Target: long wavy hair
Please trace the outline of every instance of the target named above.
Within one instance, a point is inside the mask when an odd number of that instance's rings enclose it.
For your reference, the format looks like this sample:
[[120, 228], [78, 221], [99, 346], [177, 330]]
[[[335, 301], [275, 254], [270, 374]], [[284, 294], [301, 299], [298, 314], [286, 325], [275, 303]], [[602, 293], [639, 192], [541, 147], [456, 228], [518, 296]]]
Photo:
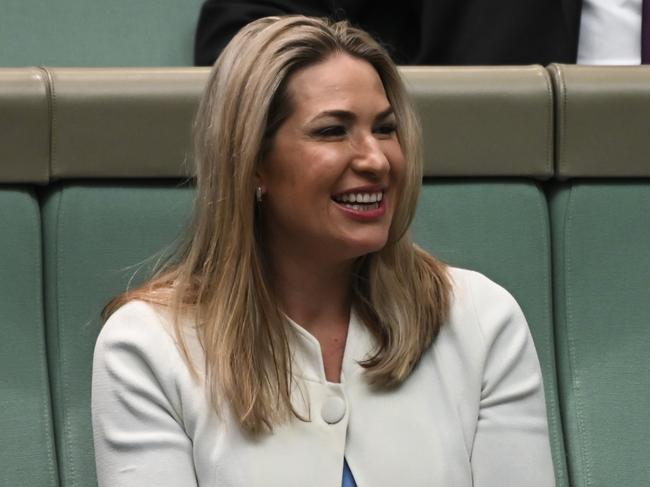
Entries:
[[[255, 204], [255, 173], [277, 129], [293, 111], [287, 91], [288, 80], [296, 70], [321, 62], [340, 52], [368, 62], [378, 73], [397, 120], [397, 136], [408, 164], [385, 248], [357, 259], [352, 280], [352, 303], [361, 319], [375, 339], [376, 347], [362, 364], [368, 382], [386, 389], [404, 381], [436, 336], [448, 314], [451, 289], [446, 266], [412, 243], [408, 230], [415, 211], [422, 175], [420, 127], [399, 74], [386, 51], [368, 34], [343, 22], [297, 16], [263, 18], [247, 25], [231, 41], [215, 63], [195, 118], [194, 133], [197, 191], [192, 227], [178, 253], [141, 287], [118, 296], [104, 309], [104, 319], [128, 300], [139, 299], [167, 307], [173, 312], [176, 338], [187, 365], [204, 383], [217, 413], [227, 404], [245, 433], [260, 434], [298, 415], [291, 400], [292, 380], [289, 328], [270, 283], [261, 235], [261, 215]], [[204, 354], [203, 374], [199, 377], [185, 338], [187, 322], [193, 323]]]

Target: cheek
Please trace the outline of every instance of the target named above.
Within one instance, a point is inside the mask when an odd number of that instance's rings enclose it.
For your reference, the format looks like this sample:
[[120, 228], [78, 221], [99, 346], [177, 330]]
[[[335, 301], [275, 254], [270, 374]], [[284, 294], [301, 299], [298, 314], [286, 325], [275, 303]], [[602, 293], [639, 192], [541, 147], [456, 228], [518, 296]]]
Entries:
[[277, 211], [296, 215], [305, 213], [316, 214], [313, 212], [320, 212], [329, 208], [329, 198], [332, 186], [331, 172], [325, 169], [321, 160], [313, 158], [313, 154], [304, 151], [299, 154], [295, 154], [291, 159], [275, 166], [268, 185], [269, 199], [273, 201]]
[[334, 190], [337, 183], [345, 171], [345, 158], [340, 151], [322, 148], [315, 148], [311, 150], [303, 150], [293, 158], [296, 163], [285, 174], [286, 180], [291, 182], [301, 193], [306, 193], [314, 197], [318, 197], [329, 196]]

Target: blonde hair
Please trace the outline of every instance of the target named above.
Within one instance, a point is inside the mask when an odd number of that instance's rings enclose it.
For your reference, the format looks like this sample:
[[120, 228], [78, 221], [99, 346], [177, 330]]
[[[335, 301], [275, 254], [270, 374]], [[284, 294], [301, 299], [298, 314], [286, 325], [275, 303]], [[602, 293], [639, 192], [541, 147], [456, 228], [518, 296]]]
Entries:
[[353, 277], [352, 302], [360, 317], [375, 338], [377, 347], [363, 364], [368, 382], [379, 387], [392, 387], [406, 379], [427, 347], [432, 343], [449, 311], [450, 285], [445, 266], [412, 243], [407, 232], [415, 211], [422, 173], [419, 125], [397, 70], [384, 49], [366, 33], [343, 22], [297, 16], [263, 18], [246, 26], [234, 37], [216, 61], [195, 119], [195, 157], [197, 164], [197, 193], [192, 231], [177, 257], [141, 287], [115, 298], [103, 312], [106, 319], [117, 307], [134, 298], [169, 306], [174, 313], [176, 337], [189, 368], [196, 371], [185, 343], [182, 316], [192, 318], [205, 356], [205, 380], [213, 406], [220, 412], [225, 401], [245, 432], [259, 434], [297, 415], [291, 401], [292, 375], [287, 323], [270, 286], [261, 240], [260, 218], [254, 200], [254, 174], [275, 132], [292, 110], [287, 90], [288, 79], [297, 70], [323, 61], [335, 53], [345, 53], [370, 63], [379, 74], [397, 119], [398, 137], [407, 162], [407, 172], [385, 248], [358, 259]]

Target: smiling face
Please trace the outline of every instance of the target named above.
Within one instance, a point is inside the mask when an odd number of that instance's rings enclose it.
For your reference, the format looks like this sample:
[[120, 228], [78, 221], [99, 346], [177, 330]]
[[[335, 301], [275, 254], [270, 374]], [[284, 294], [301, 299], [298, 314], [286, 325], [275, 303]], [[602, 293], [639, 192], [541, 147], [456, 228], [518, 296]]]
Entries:
[[369, 63], [345, 54], [336, 54], [319, 63], [299, 70], [289, 78], [287, 89], [292, 111], [276, 132], [258, 172], [258, 179], [265, 193], [262, 205], [264, 237], [270, 250], [309, 256], [330, 262], [347, 261], [383, 248], [387, 241], [390, 227], [404, 177], [405, 161], [396, 132], [396, 119], [378, 74]]

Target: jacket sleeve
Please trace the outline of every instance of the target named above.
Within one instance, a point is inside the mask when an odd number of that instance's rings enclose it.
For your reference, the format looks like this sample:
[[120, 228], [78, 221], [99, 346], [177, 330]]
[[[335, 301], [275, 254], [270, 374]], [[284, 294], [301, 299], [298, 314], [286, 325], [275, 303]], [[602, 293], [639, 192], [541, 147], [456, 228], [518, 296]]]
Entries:
[[474, 487], [501, 487], [508, 486], [551, 487], [555, 485], [548, 430], [542, 376], [534, 345], [523, 313], [512, 296], [502, 288], [486, 279], [474, 280], [472, 287], [476, 314], [484, 341], [485, 351], [478, 420], [471, 455], [471, 459]]
[[184, 430], [182, 422], [180, 394], [176, 386], [178, 370], [182, 363], [173, 339], [164, 328], [152, 307], [144, 303], [132, 302], [122, 307], [107, 321], [96, 343], [93, 366], [92, 391], [92, 420], [98, 480], [100, 487], [185, 486], [196, 486], [196, 480], [192, 452], [192, 442]]

